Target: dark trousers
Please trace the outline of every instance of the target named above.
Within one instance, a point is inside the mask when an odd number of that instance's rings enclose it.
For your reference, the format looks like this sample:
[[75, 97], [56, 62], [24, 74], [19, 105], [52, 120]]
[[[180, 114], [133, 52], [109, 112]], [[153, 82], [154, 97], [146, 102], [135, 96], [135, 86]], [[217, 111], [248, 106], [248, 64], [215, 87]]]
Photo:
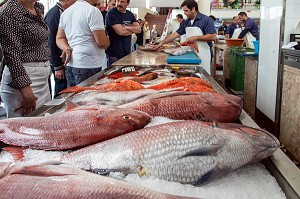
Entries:
[[[67, 81], [66, 77], [65, 79], [57, 79], [55, 76], [55, 71], [53, 66], [51, 66], [51, 70], [54, 76], [55, 85], [54, 88], [54, 97], [55, 99], [58, 95], [59, 97], [59, 91], [60, 93], [63, 89], [67, 88]], [[51, 91], [51, 87], [50, 85], [50, 89]], [[50, 83], [51, 85], [51, 80]]]
[[98, 68], [91, 68], [87, 69], [83, 68], [75, 68], [67, 66], [66, 69], [66, 73], [65, 73], [67, 80], [67, 86], [69, 87], [77, 85], [94, 75], [101, 71], [102, 69], [102, 67]]

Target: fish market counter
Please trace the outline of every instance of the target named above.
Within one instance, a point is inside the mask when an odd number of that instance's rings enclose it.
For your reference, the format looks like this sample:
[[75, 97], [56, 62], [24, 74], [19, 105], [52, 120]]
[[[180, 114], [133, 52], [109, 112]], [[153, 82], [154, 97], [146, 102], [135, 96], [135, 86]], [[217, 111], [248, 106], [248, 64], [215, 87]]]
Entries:
[[[286, 198], [300, 198], [300, 171], [289, 159], [282, 151], [281, 149], [277, 149], [277, 151], [270, 157], [262, 162], [273, 177], [275, 177], [282, 190], [285, 194]], [[104, 74], [110, 74], [113, 72], [122, 70], [125, 67], [132, 67], [147, 66], [148, 68], [161, 66], [166, 66], [166, 54], [159, 52], [150, 52], [136, 51], [118, 61], [109, 69], [101, 72], [92, 77], [80, 84], [80, 86], [89, 86], [94, 85], [95, 82], [99, 81]], [[66, 97], [73, 94], [65, 94], [58, 99], [55, 99], [33, 112], [30, 116], [42, 116], [46, 114], [51, 114], [56, 112], [64, 107], [64, 102], [66, 101]], [[188, 68], [194, 70], [194, 76], [207, 80], [218, 93], [226, 93], [224, 89], [201, 67], [192, 65], [186, 66], [181, 65], [180, 68]], [[259, 127], [243, 109], [238, 120], [243, 124], [252, 127]], [[139, 179], [132, 178], [126, 180], [133, 182]], [[151, 184], [151, 182], [145, 180], [142, 184]], [[194, 189], [190, 187], [186, 187], [191, 193]], [[283, 198], [278, 196], [274, 197], [270, 195], [270, 198]], [[260, 198], [259, 196], [247, 197], [248, 198]], [[219, 187], [222, 189], [223, 185], [219, 183]], [[199, 194], [199, 198], [206, 197]], [[263, 179], [259, 179], [264, 183], [269, 183], [263, 181]], [[243, 183], [237, 181], [237, 185]], [[218, 183], [216, 183], [214, 187], [218, 187]], [[253, 172], [253, 175], [260, 176]], [[222, 194], [218, 197], [222, 199]], [[234, 177], [234, 173], [230, 178]], [[245, 186], [249, 186], [246, 183]], [[254, 193], [256, 190], [252, 190]]]
[[164, 52], [156, 51], [149, 51], [137, 50], [119, 60], [112, 64], [112, 66], [167, 66], [165, 65], [174, 66], [174, 65], [179, 66], [192, 67], [199, 66], [199, 64], [168, 64], [167, 62], [168, 54]]

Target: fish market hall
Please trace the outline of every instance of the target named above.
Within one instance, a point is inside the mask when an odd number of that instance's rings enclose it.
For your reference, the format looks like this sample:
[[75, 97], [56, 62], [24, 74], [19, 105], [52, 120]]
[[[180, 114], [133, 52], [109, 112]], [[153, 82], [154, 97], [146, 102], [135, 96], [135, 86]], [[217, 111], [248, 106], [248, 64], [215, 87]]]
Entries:
[[192, 199], [197, 198], [220, 199], [295, 199], [300, 198], [300, 141], [299, 130], [300, 107], [298, 83], [300, 76], [300, 36], [299, 3], [293, 0], [277, 1], [174, 0], [170, 1], [146, 0], [62, 0], [58, 1], [42, 0], [0, 0], [0, 94], [1, 98], [0, 113], [0, 198], [32, 199], [37, 198], [53, 199], [96, 198]]

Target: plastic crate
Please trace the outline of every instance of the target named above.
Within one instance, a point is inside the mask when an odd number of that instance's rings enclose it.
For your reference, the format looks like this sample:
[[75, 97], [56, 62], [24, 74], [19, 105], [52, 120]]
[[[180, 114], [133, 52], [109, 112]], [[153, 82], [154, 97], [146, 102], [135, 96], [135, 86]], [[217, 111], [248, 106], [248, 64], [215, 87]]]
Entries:
[[244, 91], [244, 81], [245, 61], [245, 57], [243, 53], [244, 52], [254, 52], [254, 50], [249, 48], [237, 47], [231, 47], [230, 50], [230, 65], [229, 78], [230, 82], [229, 87], [230, 88], [235, 91], [239, 91], [242, 92]]

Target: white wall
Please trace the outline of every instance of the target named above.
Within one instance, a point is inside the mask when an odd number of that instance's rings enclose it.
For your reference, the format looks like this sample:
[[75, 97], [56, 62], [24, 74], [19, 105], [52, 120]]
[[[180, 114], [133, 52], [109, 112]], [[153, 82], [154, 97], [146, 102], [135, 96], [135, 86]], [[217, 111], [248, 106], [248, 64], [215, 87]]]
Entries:
[[[300, 0], [286, 0], [286, 8], [285, 23], [284, 42], [285, 44], [289, 43], [290, 39], [290, 34], [294, 34], [296, 33], [300, 34]], [[296, 28], [299, 23], [298, 30], [296, 30]]]
[[275, 122], [276, 93], [277, 91], [277, 79], [278, 67], [279, 51], [280, 31], [281, 23], [280, 25], [283, 8], [283, 0], [262, 0], [261, 3], [260, 35], [260, 47], [258, 69], [257, 96], [257, 108], [262, 112], [270, 119]]
[[213, 10], [211, 11], [211, 15], [213, 15], [217, 18], [227, 19], [231, 19], [234, 17], [232, 16], [237, 16], [239, 12], [243, 12], [242, 11], [246, 12], [248, 16], [254, 19], [259, 19], [260, 17], [260, 10], [253, 10], [249, 11], [241, 9], [220, 9], [218, 10]]

